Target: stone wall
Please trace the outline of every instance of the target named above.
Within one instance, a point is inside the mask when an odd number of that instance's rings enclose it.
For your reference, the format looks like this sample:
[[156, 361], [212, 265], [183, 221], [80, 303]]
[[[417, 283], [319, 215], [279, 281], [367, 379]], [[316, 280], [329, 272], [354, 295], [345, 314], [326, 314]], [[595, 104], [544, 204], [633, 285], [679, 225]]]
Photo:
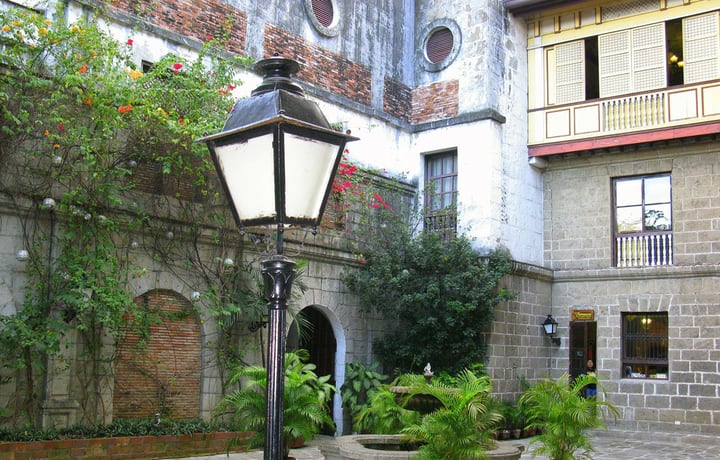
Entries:
[[[720, 236], [718, 188], [720, 184], [720, 172], [716, 170], [720, 153], [716, 142], [701, 141], [622, 153], [622, 158], [613, 153], [553, 158], [545, 174], [545, 250], [547, 263], [555, 270], [552, 290], [552, 312], [560, 324], [559, 336], [563, 337], [563, 346], [556, 351], [561, 358], [554, 370], [558, 374], [568, 368], [566, 341], [571, 311], [575, 309], [593, 309], [597, 325], [597, 351], [596, 366], [609, 400], [619, 408], [622, 415], [615, 423], [619, 426], [642, 430], [682, 431], [718, 434], [720, 406], [719, 354], [715, 347], [720, 338], [720, 301], [717, 294], [720, 290], [720, 251], [716, 242]], [[671, 172], [672, 178], [674, 264], [669, 266], [638, 268], [612, 268], [611, 179], [618, 176]], [[622, 378], [622, 315], [626, 312], [667, 312], [669, 324], [668, 380], [640, 380]]]

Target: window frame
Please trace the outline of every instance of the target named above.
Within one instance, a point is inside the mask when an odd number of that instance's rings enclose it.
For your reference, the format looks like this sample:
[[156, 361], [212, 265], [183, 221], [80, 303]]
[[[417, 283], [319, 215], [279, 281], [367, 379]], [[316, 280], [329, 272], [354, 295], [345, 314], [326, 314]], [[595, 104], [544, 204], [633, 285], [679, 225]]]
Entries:
[[[457, 149], [452, 149], [426, 155], [424, 157], [425, 196], [424, 200], [425, 218], [425, 231], [436, 231], [453, 235], [457, 233], [457, 208], [458, 186], [458, 158]], [[442, 162], [449, 159], [452, 161], [452, 169], [449, 173], [440, 164], [440, 174], [432, 175], [432, 165], [436, 162]], [[450, 204], [439, 206], [433, 206], [437, 196], [444, 197], [450, 196]], [[447, 179], [451, 179], [451, 187], [447, 190], [443, 185], [447, 183]], [[439, 193], [435, 188], [438, 183], [440, 187]], [[445, 199], [439, 200], [442, 204]]]
[[[621, 379], [664, 380], [669, 380], [669, 318], [668, 311], [662, 312], [622, 312], [621, 317]], [[630, 325], [638, 316], [641, 323], [641, 328], [645, 328], [645, 332], [630, 331]], [[628, 355], [632, 340], [635, 347], [643, 350], [646, 356]], [[656, 332], [650, 332], [650, 326], [643, 326], [654, 323], [664, 325], [664, 331]], [[655, 351], [656, 357], [647, 357], [648, 349]]]
[[[664, 266], [673, 265], [673, 238], [674, 234], [673, 221], [672, 174], [668, 172], [617, 177], [611, 178], [610, 188], [611, 194], [611, 231], [613, 255], [613, 267], [631, 267]], [[629, 182], [635, 180], [640, 181], [640, 202], [618, 205], [618, 183], [623, 182]], [[668, 188], [667, 192], [669, 201], [648, 201], [646, 181], [660, 178], [668, 178]], [[640, 229], [620, 230], [618, 215], [620, 209], [627, 209], [640, 206], [639, 217]], [[659, 210], [656, 208], [667, 208], [668, 216], [664, 212], [648, 215], [648, 211]], [[652, 227], [648, 225], [649, 219], [654, 219]]]
[[[594, 99], [615, 98], [628, 94], [661, 90], [680, 84], [695, 84], [720, 78], [720, 46], [715, 39], [720, 28], [720, 11], [706, 13], [630, 27], [550, 45], [544, 49], [545, 69], [545, 102], [547, 106], [580, 103]], [[679, 27], [680, 35], [671, 42], [668, 34], [675, 27]], [[610, 44], [614, 38], [625, 44], [622, 49]], [[709, 43], [715, 54], [702, 53]], [[613, 63], [622, 59], [626, 65], [614, 68]], [[592, 47], [593, 43], [597, 44], [597, 54]], [[657, 37], [649, 41], [648, 36]]]

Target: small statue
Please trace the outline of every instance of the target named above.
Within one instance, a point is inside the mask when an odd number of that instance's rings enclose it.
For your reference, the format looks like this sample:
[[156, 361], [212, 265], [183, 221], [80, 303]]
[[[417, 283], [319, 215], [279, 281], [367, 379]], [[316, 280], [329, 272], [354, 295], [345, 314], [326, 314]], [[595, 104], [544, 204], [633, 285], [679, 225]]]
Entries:
[[434, 375], [431, 368], [431, 364], [428, 362], [424, 369], [424, 373], [423, 374], [426, 380], [426, 383], [430, 384], [431, 379]]

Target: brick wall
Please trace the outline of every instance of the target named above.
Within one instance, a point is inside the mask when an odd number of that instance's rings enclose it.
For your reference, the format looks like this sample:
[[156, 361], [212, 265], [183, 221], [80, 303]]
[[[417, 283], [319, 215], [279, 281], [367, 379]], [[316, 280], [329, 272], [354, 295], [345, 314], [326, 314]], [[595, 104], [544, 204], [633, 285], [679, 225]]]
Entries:
[[384, 83], [383, 110], [389, 114], [405, 121], [409, 121], [411, 108], [412, 91], [410, 87], [396, 80], [386, 77]]
[[411, 123], [415, 124], [438, 120], [457, 116], [459, 109], [458, 102], [459, 82], [456, 80], [433, 83], [429, 85], [415, 88], [412, 90]]
[[265, 58], [277, 53], [281, 56], [293, 58], [301, 64], [301, 70], [296, 77], [319, 88], [345, 97], [355, 102], [365, 105], [371, 105], [371, 80], [370, 69], [304, 40], [287, 32], [275, 26], [267, 25], [264, 37]]
[[206, 41], [224, 30], [225, 26], [231, 21], [233, 25], [227, 29], [229, 34], [227, 45], [228, 50], [241, 55], [245, 55], [245, 41], [247, 26], [247, 19], [246, 14], [227, 3], [219, 0], [114, 0], [108, 4], [112, 7], [133, 15], [137, 15], [149, 22], [182, 35], [192, 37], [202, 41]]
[[136, 460], [201, 456], [224, 453], [228, 451], [228, 443], [237, 436], [241, 441], [235, 448], [229, 450], [229, 452], [240, 452], [246, 449], [242, 441], [247, 438], [249, 434], [236, 432], [217, 432], [184, 435], [144, 436], [85, 439], [70, 439], [28, 442], [15, 442], [3, 443], [0, 452], [0, 460], [35, 460], [58, 459], [93, 460], [128, 459]]
[[119, 346], [115, 362], [115, 387], [113, 397], [113, 417], [118, 418], [137, 418], [152, 417], [156, 413], [176, 419], [198, 417], [200, 413], [199, 401], [200, 397], [201, 341], [199, 326], [190, 302], [171, 290], [154, 290], [136, 298], [136, 303], [150, 310], [160, 312], [162, 322], [151, 326], [149, 338], [145, 347], [138, 347], [139, 336], [134, 330], [128, 330]]

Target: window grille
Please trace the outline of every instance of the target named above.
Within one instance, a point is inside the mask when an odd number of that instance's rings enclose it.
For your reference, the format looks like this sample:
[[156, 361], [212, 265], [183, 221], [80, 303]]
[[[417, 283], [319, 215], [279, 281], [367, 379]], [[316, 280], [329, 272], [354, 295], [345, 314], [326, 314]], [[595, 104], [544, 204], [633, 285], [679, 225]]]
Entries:
[[315, 16], [317, 20], [321, 25], [325, 27], [329, 27], [333, 24], [334, 16], [334, 12], [332, 0], [312, 0], [312, 9]]
[[622, 318], [622, 374], [623, 378], [662, 379], [668, 379], [668, 316], [666, 311], [659, 313], [623, 313]]
[[453, 48], [454, 41], [452, 31], [446, 27], [442, 27], [433, 31], [428, 38], [426, 44], [426, 56], [429, 61], [435, 64], [443, 61], [449, 56]]

